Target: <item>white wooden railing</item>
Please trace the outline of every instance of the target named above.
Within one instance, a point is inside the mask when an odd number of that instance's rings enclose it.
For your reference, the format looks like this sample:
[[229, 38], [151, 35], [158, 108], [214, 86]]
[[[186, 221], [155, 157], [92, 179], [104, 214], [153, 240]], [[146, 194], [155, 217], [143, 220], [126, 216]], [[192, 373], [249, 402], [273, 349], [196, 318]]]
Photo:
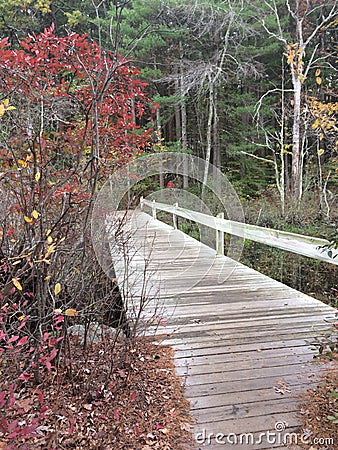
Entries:
[[218, 254], [224, 254], [224, 233], [226, 233], [257, 242], [280, 249], [333, 264], [338, 265], [338, 249], [325, 247], [330, 244], [328, 240], [273, 229], [224, 219], [224, 214], [220, 213], [217, 217], [179, 207], [178, 204], [172, 205], [151, 201], [141, 198], [140, 203], [141, 209], [146, 206], [152, 209], [152, 216], [155, 220], [157, 210], [164, 211], [173, 214], [173, 219], [174, 227], [177, 228], [177, 215], [216, 230], [216, 250]]

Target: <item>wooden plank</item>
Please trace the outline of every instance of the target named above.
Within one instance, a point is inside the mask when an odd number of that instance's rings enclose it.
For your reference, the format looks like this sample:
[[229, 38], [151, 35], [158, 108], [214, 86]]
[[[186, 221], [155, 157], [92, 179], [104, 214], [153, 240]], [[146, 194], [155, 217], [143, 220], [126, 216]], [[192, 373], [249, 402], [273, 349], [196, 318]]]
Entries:
[[236, 363], [236, 367], [239, 364], [255, 361], [255, 364], [260, 364], [260, 361], [269, 361], [278, 358], [282, 361], [286, 358], [292, 358], [295, 360], [299, 360], [304, 357], [308, 361], [313, 359], [314, 352], [305, 347], [301, 347], [296, 349], [291, 348], [279, 349], [278, 354], [276, 353], [275, 349], [257, 352], [253, 355], [251, 352], [235, 353], [237, 352], [222, 354], [187, 357], [181, 357], [175, 352], [175, 363], [177, 368], [187, 366], [191, 367], [222, 363], [225, 364], [232, 364]]
[[303, 365], [309, 362], [309, 353], [303, 353], [305, 354], [295, 356], [294, 355], [282, 356], [280, 355], [268, 358], [255, 359], [251, 358], [244, 361], [236, 361], [236, 365], [232, 362], [224, 362], [224, 360], [215, 361], [216, 358], [213, 358], [212, 362], [197, 365], [193, 362], [184, 366], [185, 365], [176, 366], [176, 374], [183, 376], [190, 375], [188, 376], [213, 373], [230, 372], [248, 370], [254, 366], [255, 369], [276, 368], [288, 365]]
[[296, 364], [292, 363], [285, 366], [244, 369], [240, 371], [235, 370], [227, 372], [223, 371], [213, 372], [211, 364], [209, 372], [201, 374], [197, 373], [190, 376], [189, 372], [185, 377], [186, 381], [186, 386], [198, 385], [229, 382], [238, 379], [250, 382], [250, 380], [265, 379], [267, 383], [273, 377], [277, 377], [281, 378], [288, 375], [302, 375], [305, 370], [309, 370], [304, 363]]
[[317, 378], [315, 373], [307, 375], [303, 373], [299, 373], [297, 374], [285, 375], [282, 377], [275, 374], [268, 379], [264, 378], [258, 379], [252, 379], [247, 382], [243, 382], [243, 381], [238, 373], [237, 379], [227, 382], [210, 383], [201, 385], [192, 385], [186, 386], [186, 391], [188, 398], [192, 399], [197, 398], [208, 397], [212, 395], [224, 395], [224, 399], [226, 394], [241, 392], [241, 393], [245, 393], [249, 396], [253, 391], [258, 390], [266, 389], [269, 391], [274, 392], [279, 382], [283, 382], [289, 388], [293, 389], [293, 387], [303, 385], [305, 391], [308, 386], [313, 386], [316, 382]]
[[175, 333], [173, 338], [166, 339], [168, 344], [174, 346], [177, 344], [177, 349], [179, 349], [182, 341], [184, 341], [184, 347], [191, 347], [198, 343], [198, 344], [211, 342], [214, 343], [220, 341], [224, 344], [229, 343], [234, 344], [243, 342], [243, 339], [251, 340], [251, 338], [255, 338], [255, 342], [259, 343], [268, 341], [278, 333], [279, 340], [300, 338], [308, 339], [317, 337], [328, 329], [324, 324], [322, 333], [319, 327], [313, 330], [309, 327], [294, 329], [291, 328], [282, 330], [278, 329], [267, 330], [261, 331], [259, 328], [255, 330], [242, 331], [235, 333], [233, 333], [227, 330], [218, 330], [216, 331], [212, 328], [202, 336], [197, 332], [192, 333], [188, 336], [187, 333]]
[[193, 397], [191, 400], [191, 407], [192, 411], [199, 410], [198, 412], [203, 409], [207, 412], [209, 408], [222, 407], [247, 403], [252, 403], [255, 405], [262, 401], [278, 401], [281, 399], [294, 399], [298, 397], [298, 395], [302, 393], [308, 384], [305, 387], [304, 384], [293, 385], [288, 387], [284, 394], [280, 394], [274, 389], [270, 389], [264, 388], [260, 389], [256, 389], [250, 392], [244, 391], [229, 392], [225, 395], [221, 393], [219, 394], [211, 394], [207, 396]]
[[[295, 349], [306, 346], [308, 347], [304, 339], [291, 339], [280, 341], [276, 338], [272, 341], [247, 343], [231, 345], [226, 345], [221, 341], [202, 343], [197, 342], [188, 346], [183, 342], [174, 346], [176, 357], [190, 356], [217, 355], [223, 353], [228, 353], [257, 352], [269, 349], [274, 349], [278, 355], [277, 350], [291, 347]], [[166, 344], [170, 345], [170, 340], [163, 340]]]
[[[295, 429], [299, 424], [299, 419], [297, 416], [297, 407], [293, 404], [292, 404], [289, 412], [284, 411], [265, 414], [262, 410], [262, 415], [251, 417], [235, 418], [227, 420], [207, 421], [200, 421], [194, 428], [195, 433], [200, 432], [204, 429], [209, 433], [239, 434], [244, 433], [254, 433], [265, 432], [269, 430], [275, 430], [275, 423], [287, 423], [290, 428]], [[252, 430], [250, 431], [244, 431], [246, 430]]]
[[282, 413], [288, 413], [291, 411], [297, 412], [299, 408], [299, 400], [291, 397], [287, 398], [283, 397], [284, 398], [269, 399], [265, 401], [262, 399], [256, 402], [251, 402], [241, 403], [235, 402], [231, 405], [227, 405], [215, 406], [197, 410], [195, 412], [198, 418], [197, 420], [197, 424], [203, 423], [204, 424], [209, 423], [213, 424], [216, 422], [223, 422], [230, 420], [244, 418], [251, 418], [268, 415]]

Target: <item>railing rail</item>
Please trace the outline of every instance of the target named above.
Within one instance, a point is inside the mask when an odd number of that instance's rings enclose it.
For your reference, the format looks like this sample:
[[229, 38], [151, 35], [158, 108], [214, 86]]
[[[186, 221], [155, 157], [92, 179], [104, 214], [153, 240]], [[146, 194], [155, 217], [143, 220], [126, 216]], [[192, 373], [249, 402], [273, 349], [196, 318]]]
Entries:
[[159, 210], [171, 213], [173, 217], [174, 226], [177, 227], [177, 215], [216, 230], [216, 247], [217, 253], [224, 254], [224, 233], [233, 235], [287, 251], [333, 264], [338, 265], [338, 250], [325, 247], [330, 244], [328, 240], [294, 233], [287, 232], [225, 219], [219, 215], [216, 217], [199, 212], [180, 207], [176, 204], [170, 205], [141, 198], [140, 203], [142, 209], [144, 206], [151, 207], [153, 219], [156, 219], [156, 211]]

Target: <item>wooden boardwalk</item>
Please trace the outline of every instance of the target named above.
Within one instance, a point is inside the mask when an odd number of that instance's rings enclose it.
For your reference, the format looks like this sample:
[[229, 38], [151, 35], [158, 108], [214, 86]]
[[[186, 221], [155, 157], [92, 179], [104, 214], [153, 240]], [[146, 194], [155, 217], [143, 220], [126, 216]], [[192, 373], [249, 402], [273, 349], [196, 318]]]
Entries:
[[[174, 348], [177, 373], [183, 377], [186, 395], [191, 403], [192, 414], [195, 420], [194, 433], [197, 440], [197, 448], [218, 449], [230, 448], [253, 449], [283, 448], [284, 433], [293, 433], [299, 424], [299, 400], [297, 396], [315, 383], [318, 367], [313, 361], [313, 352], [306, 341], [323, 333], [329, 327], [325, 320], [334, 318], [334, 310], [309, 296], [292, 289], [224, 256], [217, 256], [215, 251], [169, 226], [151, 218], [144, 213], [138, 213], [132, 226], [134, 247], [133, 255], [128, 263], [129, 287], [134, 302], [144, 285], [142, 275], [145, 267], [141, 260], [145, 259], [149, 277], [146, 287], [148, 291], [147, 316], [160, 319], [160, 326], [151, 325], [146, 333], [155, 333], [166, 344], [170, 344]], [[117, 275], [120, 281], [125, 275], [125, 269], [117, 264]]]

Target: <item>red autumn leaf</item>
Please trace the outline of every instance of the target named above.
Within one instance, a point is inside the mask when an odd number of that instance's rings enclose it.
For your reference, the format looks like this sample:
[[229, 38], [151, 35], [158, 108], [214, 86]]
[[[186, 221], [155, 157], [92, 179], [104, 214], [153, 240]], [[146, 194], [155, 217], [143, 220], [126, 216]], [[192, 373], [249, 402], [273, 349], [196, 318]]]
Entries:
[[18, 340], [19, 338], [19, 336], [15, 335], [17, 336], [13, 336], [7, 341], [7, 345], [8, 344], [12, 343]]
[[40, 414], [42, 415], [50, 408], [46, 405], [44, 405], [39, 411]]
[[31, 374], [24, 372], [26, 373], [22, 373], [18, 378], [20, 380], [26, 381], [30, 379], [32, 376]]
[[6, 399], [7, 395], [6, 391], [1, 391], [0, 394], [0, 408], [2, 408], [6, 403]]
[[35, 393], [36, 392], [39, 396], [39, 400], [41, 404], [42, 403], [44, 402], [44, 398], [41, 390], [40, 389], [36, 389]]
[[54, 348], [50, 354], [49, 359], [49, 361], [53, 360], [56, 356], [58, 352], [58, 349]]
[[113, 412], [115, 420], [118, 421], [119, 421], [119, 413], [117, 409], [115, 407], [113, 411]]
[[17, 342], [16, 346], [20, 346], [25, 344], [27, 342], [28, 338], [28, 336], [24, 336]]
[[59, 342], [62, 340], [63, 340], [63, 336], [60, 337], [55, 339], [56, 338], [51, 339], [48, 341], [48, 345], [49, 347], [53, 347]]
[[12, 431], [16, 429], [18, 425], [18, 420], [15, 420], [9, 424], [8, 427], [8, 431]]
[[20, 330], [25, 326], [27, 322], [29, 317], [27, 316], [18, 327], [18, 330]]
[[0, 421], [0, 429], [4, 430], [2, 431], [5, 432], [6, 432], [8, 428], [8, 424], [5, 418], [3, 416]]
[[71, 426], [68, 431], [68, 435], [71, 435], [73, 432], [75, 427], [74, 427], [76, 423], [76, 419], [75, 417], [71, 417], [70, 420]]

